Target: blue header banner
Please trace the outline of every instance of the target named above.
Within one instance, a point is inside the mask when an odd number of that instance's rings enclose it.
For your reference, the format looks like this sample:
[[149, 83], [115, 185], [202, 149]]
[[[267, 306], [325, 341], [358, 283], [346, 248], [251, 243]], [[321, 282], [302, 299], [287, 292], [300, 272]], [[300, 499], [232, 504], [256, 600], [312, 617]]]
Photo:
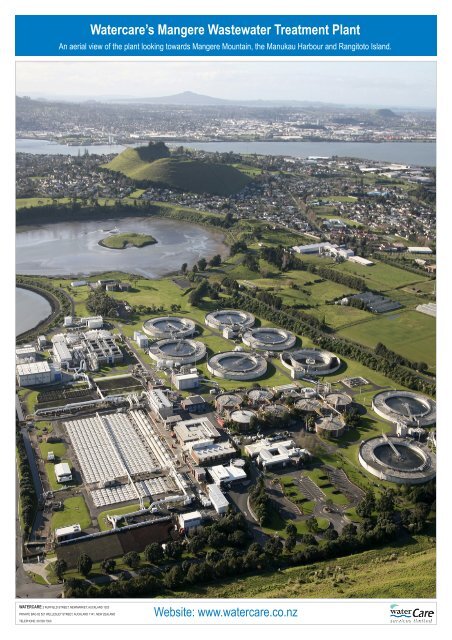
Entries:
[[251, 56], [437, 56], [437, 17], [432, 15], [383, 15], [372, 16], [366, 15], [268, 16], [168, 16], [48, 15], [17, 15], [16, 20], [16, 56], [160, 56]]

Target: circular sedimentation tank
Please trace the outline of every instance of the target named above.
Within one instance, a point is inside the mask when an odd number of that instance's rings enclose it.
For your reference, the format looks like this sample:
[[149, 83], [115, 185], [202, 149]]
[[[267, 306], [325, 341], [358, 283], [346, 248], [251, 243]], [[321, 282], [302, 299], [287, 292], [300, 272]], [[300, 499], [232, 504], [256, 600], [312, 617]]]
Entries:
[[316, 420], [315, 425], [315, 429], [316, 433], [325, 437], [330, 438], [338, 438], [344, 433], [345, 429], [345, 422], [340, 416], [331, 414], [333, 415], [322, 417]]
[[149, 355], [156, 361], [162, 360], [174, 363], [187, 364], [192, 364], [198, 362], [204, 358], [206, 354], [206, 347], [202, 342], [183, 338], [179, 339], [167, 339], [158, 341], [151, 346], [149, 350]]
[[301, 378], [307, 375], [320, 375], [322, 376], [331, 374], [337, 371], [341, 365], [340, 359], [334, 354], [325, 350], [310, 348], [305, 348], [282, 353], [280, 359], [283, 365], [291, 371], [291, 377], [294, 379]]
[[322, 405], [321, 401], [315, 398], [311, 397], [312, 398], [303, 398], [299, 400], [295, 403], [295, 407], [299, 410], [303, 412], [309, 413], [314, 412], [320, 412]]
[[283, 329], [277, 328], [269, 328], [261, 327], [251, 329], [244, 334], [242, 338], [244, 344], [245, 344], [253, 349], [264, 351], [283, 351], [292, 348], [296, 342], [296, 336], [292, 333]]
[[434, 478], [436, 474], [436, 456], [425, 446], [413, 441], [392, 436], [383, 436], [367, 440], [361, 444], [359, 451], [359, 460], [361, 464], [367, 471], [380, 479], [400, 484], [418, 484], [426, 482]]
[[242, 409], [231, 412], [230, 416], [230, 420], [238, 425], [243, 428], [247, 428], [250, 424], [252, 419], [256, 417], [256, 413], [249, 409]]
[[278, 417], [282, 417], [287, 414], [288, 409], [283, 405], [281, 404], [271, 404], [262, 408], [263, 415], [264, 414], [268, 416]]
[[217, 354], [208, 361], [207, 367], [210, 373], [216, 377], [233, 380], [244, 381], [256, 379], [264, 375], [267, 370], [267, 363], [264, 357], [257, 354], [252, 354], [244, 352], [238, 352], [230, 351]]
[[147, 320], [143, 325], [143, 331], [155, 340], [159, 340], [173, 338], [186, 338], [192, 336], [195, 331], [195, 322], [189, 318], [166, 316], [164, 317], [159, 317]]
[[393, 423], [402, 422], [410, 426], [428, 426], [436, 423], [436, 403], [426, 396], [415, 392], [394, 390], [382, 392], [375, 395], [372, 401], [372, 408], [381, 417]]
[[251, 389], [247, 394], [249, 399], [253, 404], [257, 404], [266, 403], [270, 401], [274, 395], [272, 391], [268, 389]]
[[226, 328], [236, 328], [242, 331], [253, 326], [255, 322], [255, 318], [253, 314], [244, 311], [233, 309], [225, 309], [212, 312], [206, 315], [205, 320], [205, 324], [210, 327], [222, 331]]
[[343, 412], [347, 410], [353, 402], [352, 397], [345, 393], [339, 392], [333, 392], [326, 395], [324, 399], [329, 405], [334, 407], [338, 411]]
[[241, 405], [243, 400], [241, 396], [237, 394], [230, 394], [226, 393], [224, 394], [219, 394], [215, 399], [215, 406], [216, 410], [220, 412], [228, 411], [239, 408]]

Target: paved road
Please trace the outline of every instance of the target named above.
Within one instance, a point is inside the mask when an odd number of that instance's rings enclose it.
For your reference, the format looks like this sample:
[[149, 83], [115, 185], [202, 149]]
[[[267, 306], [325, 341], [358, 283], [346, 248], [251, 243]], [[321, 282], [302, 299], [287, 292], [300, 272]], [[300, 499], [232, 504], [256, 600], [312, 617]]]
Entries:
[[256, 482], [260, 475], [260, 473], [253, 464], [250, 466], [249, 481], [245, 483], [241, 483], [236, 485], [226, 493], [231, 501], [235, 506], [245, 517], [250, 531], [255, 541], [263, 545], [267, 541], [268, 537], [265, 533], [263, 533], [253, 516], [250, 509], [248, 500], [249, 496], [249, 491], [252, 485]]

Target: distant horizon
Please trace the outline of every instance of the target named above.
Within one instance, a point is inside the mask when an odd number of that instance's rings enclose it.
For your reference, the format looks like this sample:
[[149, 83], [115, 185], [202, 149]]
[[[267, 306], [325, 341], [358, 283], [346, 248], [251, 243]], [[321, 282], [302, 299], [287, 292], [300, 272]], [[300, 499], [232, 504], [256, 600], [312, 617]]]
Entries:
[[428, 61], [259, 61], [177, 61], [128, 61], [102, 62], [98, 61], [16, 62], [16, 95], [39, 99], [70, 101], [93, 100], [103, 101], [156, 99], [190, 92], [223, 100], [239, 102], [306, 102], [349, 107], [436, 110], [436, 63]]
[[214, 106], [239, 106], [248, 103], [249, 108], [253, 107], [252, 103], [261, 102], [263, 107], [268, 104], [268, 108], [289, 107], [291, 102], [294, 106], [303, 104], [310, 108], [327, 106], [350, 109], [356, 108], [369, 110], [374, 109], [389, 109], [397, 111], [431, 111], [436, 112], [436, 106], [412, 106], [408, 105], [340, 103], [332, 102], [301, 100], [288, 98], [283, 100], [271, 99], [249, 99], [245, 97], [241, 99], [230, 99], [188, 91], [181, 92], [165, 96], [150, 95], [146, 96], [120, 95], [115, 96], [109, 95], [98, 96], [90, 95], [52, 95], [32, 93], [22, 95], [16, 94], [16, 98], [27, 98], [40, 101], [59, 101], [68, 103], [77, 102], [87, 102], [131, 104], [135, 101], [152, 106], [182, 106], [183, 103], [150, 102], [154, 100], [162, 100], [166, 98], [170, 99], [187, 94], [209, 98], [220, 101], [224, 101], [224, 105], [192, 104], [187, 103], [183, 106], [203, 107]]

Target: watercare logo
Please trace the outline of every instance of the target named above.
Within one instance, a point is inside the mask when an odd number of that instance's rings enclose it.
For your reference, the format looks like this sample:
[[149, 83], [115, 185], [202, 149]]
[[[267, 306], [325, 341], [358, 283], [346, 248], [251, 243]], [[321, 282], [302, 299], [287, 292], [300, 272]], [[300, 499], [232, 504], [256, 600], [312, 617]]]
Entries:
[[408, 605], [390, 604], [390, 616], [392, 624], [432, 624], [436, 622], [436, 614], [435, 607], [430, 604], [417, 607], [410, 604]]

